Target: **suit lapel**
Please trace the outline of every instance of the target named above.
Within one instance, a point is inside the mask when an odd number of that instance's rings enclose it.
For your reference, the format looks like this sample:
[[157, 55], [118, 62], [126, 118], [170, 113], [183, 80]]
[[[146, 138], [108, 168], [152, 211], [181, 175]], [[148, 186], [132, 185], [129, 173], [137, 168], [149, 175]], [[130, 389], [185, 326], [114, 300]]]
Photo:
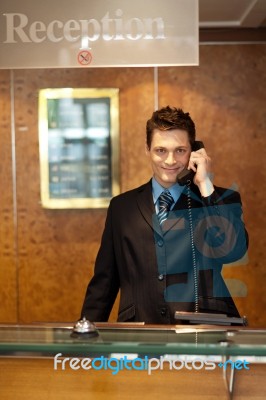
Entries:
[[155, 211], [155, 207], [153, 201], [152, 192], [152, 188], [151, 179], [148, 183], [140, 187], [138, 192], [137, 195], [137, 203], [140, 211], [143, 217], [153, 230], [155, 230], [161, 237], [162, 233], [157, 216]]
[[[200, 192], [196, 186], [191, 184], [190, 187], [190, 191], [191, 207], [194, 208], [200, 207], [202, 204]], [[172, 211], [186, 209], [188, 208], [188, 199], [187, 188], [185, 188], [181, 194]]]
[[[152, 185], [151, 180], [149, 182], [141, 186], [138, 191], [137, 196], [137, 201], [138, 207], [143, 217], [153, 230], [155, 230], [162, 237], [169, 229], [173, 229], [175, 225], [180, 223], [180, 218], [169, 218], [166, 225], [164, 229], [162, 230], [160, 225], [156, 214], [152, 196]], [[181, 195], [177, 202], [176, 202], [172, 211], [187, 209], [188, 204], [187, 199], [187, 193], [185, 189]], [[199, 207], [199, 202], [198, 204], [199, 199], [197, 194], [193, 192], [191, 186], [192, 196], [192, 207], [194, 206]], [[198, 198], [197, 202], [193, 201]]]

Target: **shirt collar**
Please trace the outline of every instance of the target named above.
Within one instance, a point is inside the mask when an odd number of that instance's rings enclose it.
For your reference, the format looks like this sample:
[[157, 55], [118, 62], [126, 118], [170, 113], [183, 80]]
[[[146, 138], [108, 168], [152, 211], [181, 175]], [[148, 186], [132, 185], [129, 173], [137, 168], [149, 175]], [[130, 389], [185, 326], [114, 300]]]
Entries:
[[[165, 188], [159, 184], [155, 178], [153, 176], [152, 181], [152, 186], [153, 198], [154, 204], [156, 203], [158, 199], [161, 194], [167, 188]], [[184, 186], [181, 186], [177, 183], [168, 188], [167, 187], [168, 190], [171, 194], [174, 200], [174, 204], [176, 203], [180, 196], [184, 188]]]

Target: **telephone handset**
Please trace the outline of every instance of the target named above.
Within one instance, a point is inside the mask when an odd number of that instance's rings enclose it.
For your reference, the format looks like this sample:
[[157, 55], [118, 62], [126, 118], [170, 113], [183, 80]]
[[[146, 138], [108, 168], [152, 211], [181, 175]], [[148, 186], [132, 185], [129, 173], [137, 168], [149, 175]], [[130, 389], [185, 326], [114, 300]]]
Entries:
[[[185, 168], [177, 177], [177, 181], [179, 184], [180, 185], [186, 185], [189, 181], [193, 181], [193, 180], [195, 173], [193, 170], [190, 170]], [[204, 145], [202, 141], [195, 141], [192, 147], [192, 151], [196, 151], [202, 148], [204, 148]]]

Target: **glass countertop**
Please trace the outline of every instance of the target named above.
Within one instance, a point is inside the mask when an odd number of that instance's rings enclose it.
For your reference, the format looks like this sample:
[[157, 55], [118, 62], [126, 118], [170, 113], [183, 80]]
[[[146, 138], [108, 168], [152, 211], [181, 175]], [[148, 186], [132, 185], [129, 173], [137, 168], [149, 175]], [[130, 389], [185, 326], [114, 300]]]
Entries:
[[121, 323], [96, 323], [98, 336], [91, 337], [82, 333], [72, 337], [74, 323], [41, 323], [30, 325], [12, 325], [0, 324], [0, 356], [21, 356], [25, 355], [36, 356], [52, 356], [59, 352], [65, 355], [90, 356], [117, 354], [132, 354], [152, 356], [169, 355], [206, 355], [229, 356], [252, 356], [265, 358], [266, 354], [266, 330], [237, 327], [176, 325], [152, 325]]

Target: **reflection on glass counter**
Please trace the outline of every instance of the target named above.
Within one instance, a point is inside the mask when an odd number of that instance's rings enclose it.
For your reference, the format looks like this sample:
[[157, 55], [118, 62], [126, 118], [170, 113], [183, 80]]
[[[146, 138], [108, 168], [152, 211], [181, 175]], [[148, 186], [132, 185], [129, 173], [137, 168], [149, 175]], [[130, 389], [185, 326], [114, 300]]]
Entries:
[[100, 323], [96, 325], [99, 335], [91, 338], [82, 334], [74, 338], [72, 337], [73, 327], [69, 325], [44, 325], [24, 326], [0, 325], [0, 354], [11, 354], [17, 352], [30, 352], [33, 356], [35, 352], [40, 352], [44, 355], [53, 354], [60, 351], [66, 354], [89, 354], [132, 353], [141, 355], [190, 354], [201, 355], [254, 356], [266, 358], [266, 330], [254, 330], [246, 328], [210, 327], [170, 326], [172, 327], [118, 324], [108, 324]]

